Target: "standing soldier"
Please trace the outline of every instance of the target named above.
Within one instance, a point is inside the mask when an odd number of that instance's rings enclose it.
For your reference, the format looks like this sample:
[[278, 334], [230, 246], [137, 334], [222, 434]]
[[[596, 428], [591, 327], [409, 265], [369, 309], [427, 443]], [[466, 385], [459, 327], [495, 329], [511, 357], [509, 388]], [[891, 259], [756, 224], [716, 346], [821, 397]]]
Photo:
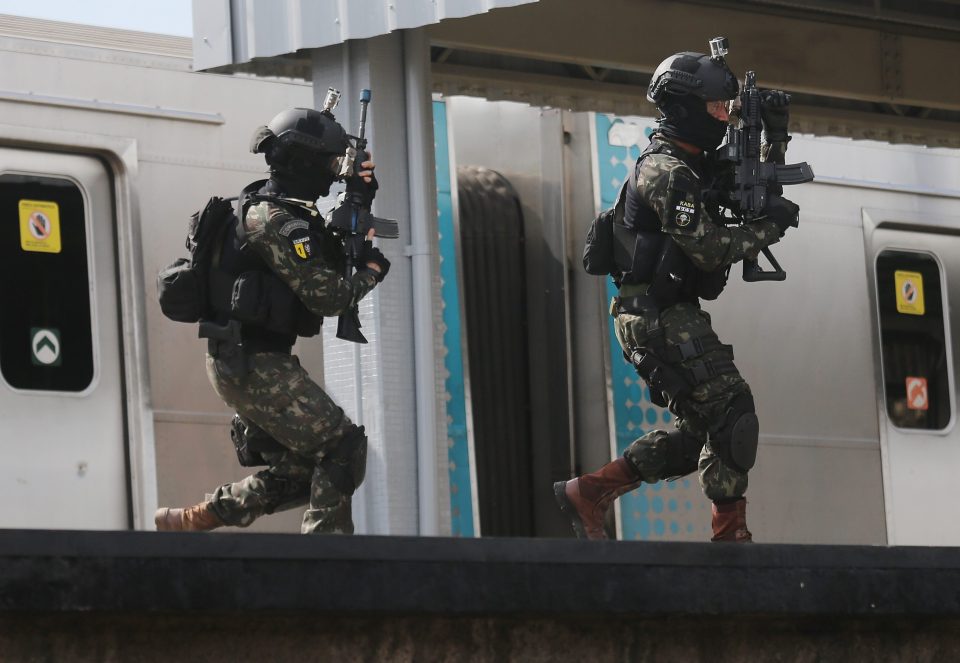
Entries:
[[[207, 501], [188, 508], [160, 508], [155, 515], [157, 530], [209, 530], [225, 525], [245, 527], [262, 515], [307, 504], [301, 527], [303, 533], [352, 533], [351, 496], [364, 477], [367, 437], [309, 376], [290, 351], [297, 337], [318, 334], [322, 317], [346, 312], [385, 278], [391, 263], [367, 239], [357, 260], [360, 270], [345, 279], [339, 242], [324, 229], [315, 202], [339, 176], [349, 136], [328, 111], [295, 108], [281, 113], [254, 134], [250, 151], [264, 154], [271, 176], [245, 187], [239, 202], [240, 217], [229, 224], [210, 271], [210, 301], [216, 319], [201, 322], [201, 333], [208, 336], [207, 374], [213, 386], [225, 403], [236, 411], [231, 434], [242, 466], [267, 465], [264, 469], [240, 481], [220, 486]], [[377, 189], [372, 163], [364, 153], [357, 158], [363, 170], [348, 178], [347, 188], [369, 207]]]
[[[712, 541], [751, 542], [745, 515], [747, 475], [755, 460], [759, 431], [752, 393], [734, 365], [732, 347], [722, 344], [712, 329], [710, 316], [699, 307], [699, 298], [716, 299], [725, 285], [730, 265], [746, 258], [755, 259], [762, 249], [779, 240], [790, 225], [796, 224], [798, 207], [773, 191], [759, 221], [727, 228], [711, 201], [718, 200], [710, 185], [720, 175], [710, 157], [723, 140], [728, 123], [728, 102], [738, 96], [738, 81], [722, 58], [684, 51], [665, 59], [654, 72], [647, 95], [662, 115], [625, 188], [623, 230], [616, 243], [626, 246], [629, 259], [619, 259], [613, 275], [620, 289], [611, 306], [618, 341], [650, 389], [652, 401], [669, 409], [677, 418], [675, 431], [655, 430], [634, 441], [621, 457], [594, 472], [553, 485], [559, 506], [570, 518], [579, 538], [604, 539], [603, 517], [615, 498], [641, 485], [686, 475], [698, 470], [702, 490], [712, 502]], [[764, 158], [782, 163], [788, 139], [788, 96], [779, 91], [763, 92]]]

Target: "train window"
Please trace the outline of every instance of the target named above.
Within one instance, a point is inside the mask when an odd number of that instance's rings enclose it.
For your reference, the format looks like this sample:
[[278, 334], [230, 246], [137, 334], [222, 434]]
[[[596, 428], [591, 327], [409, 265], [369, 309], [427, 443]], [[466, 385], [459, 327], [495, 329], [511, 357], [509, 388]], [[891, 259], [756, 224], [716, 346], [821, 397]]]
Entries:
[[48, 391], [82, 392], [91, 384], [94, 376], [93, 340], [88, 269], [86, 212], [82, 193], [74, 182], [61, 178], [3, 173], [0, 177], [0, 254], [0, 371], [7, 384], [16, 389]]
[[903, 251], [887, 250], [878, 255], [876, 270], [881, 339], [883, 376], [887, 414], [894, 425], [900, 428], [938, 430], [946, 429], [951, 417], [951, 404], [948, 374], [948, 362], [940, 268], [932, 255]]

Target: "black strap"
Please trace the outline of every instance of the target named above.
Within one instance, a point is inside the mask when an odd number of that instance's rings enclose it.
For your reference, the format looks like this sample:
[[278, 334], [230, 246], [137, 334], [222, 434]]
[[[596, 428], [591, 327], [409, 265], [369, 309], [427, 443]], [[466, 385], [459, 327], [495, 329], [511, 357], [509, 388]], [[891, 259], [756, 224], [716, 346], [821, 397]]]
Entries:
[[721, 343], [715, 334], [708, 334], [703, 336], [693, 338], [688, 341], [677, 344], [669, 345], [666, 349], [667, 357], [670, 361], [678, 363], [684, 361], [718, 350], [727, 350], [732, 354], [733, 350], [732, 346]]

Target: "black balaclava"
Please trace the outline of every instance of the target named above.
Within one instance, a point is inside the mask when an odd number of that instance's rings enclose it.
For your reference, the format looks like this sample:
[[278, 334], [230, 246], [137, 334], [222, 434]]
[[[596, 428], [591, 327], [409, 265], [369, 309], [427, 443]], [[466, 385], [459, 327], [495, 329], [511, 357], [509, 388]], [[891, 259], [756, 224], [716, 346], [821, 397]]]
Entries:
[[282, 155], [269, 148], [266, 155], [270, 170], [270, 179], [279, 189], [278, 193], [283, 196], [313, 202], [322, 196], [328, 196], [331, 185], [337, 179], [331, 170], [332, 162], [337, 155], [312, 155], [309, 161], [297, 156], [289, 157], [281, 161]]
[[657, 120], [660, 126], [659, 130], [664, 136], [690, 143], [706, 151], [713, 151], [719, 146], [725, 135], [728, 124], [711, 116], [707, 111], [705, 101], [693, 95], [670, 95], [660, 107], [663, 117]]

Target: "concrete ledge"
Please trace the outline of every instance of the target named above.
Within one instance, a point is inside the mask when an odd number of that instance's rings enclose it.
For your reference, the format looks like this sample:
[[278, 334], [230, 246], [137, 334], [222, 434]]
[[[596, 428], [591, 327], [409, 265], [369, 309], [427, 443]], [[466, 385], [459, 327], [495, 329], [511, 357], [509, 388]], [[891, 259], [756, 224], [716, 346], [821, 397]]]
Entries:
[[306, 537], [297, 535], [55, 531], [0, 531], [0, 613], [141, 612], [308, 612], [344, 615], [522, 616], [629, 615], [657, 617], [761, 615], [765, 617], [960, 617], [960, 549], [653, 543], [528, 539], [459, 539], [391, 537]]

